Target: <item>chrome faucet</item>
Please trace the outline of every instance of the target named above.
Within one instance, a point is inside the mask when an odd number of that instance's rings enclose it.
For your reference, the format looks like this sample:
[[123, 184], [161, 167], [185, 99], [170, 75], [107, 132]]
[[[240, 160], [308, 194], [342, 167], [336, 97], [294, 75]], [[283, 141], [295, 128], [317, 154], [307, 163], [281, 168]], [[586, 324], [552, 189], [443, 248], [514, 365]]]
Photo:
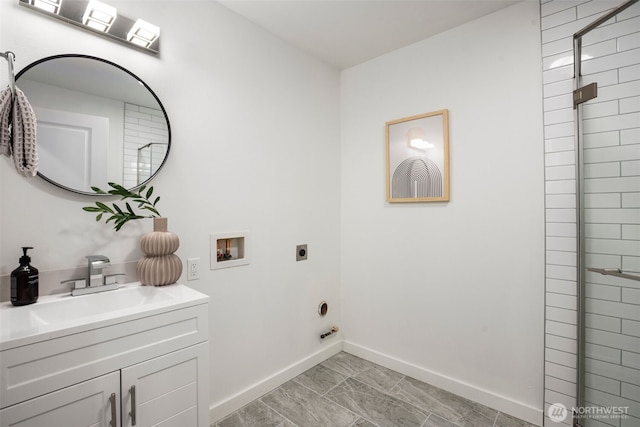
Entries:
[[91, 255], [86, 257], [88, 260], [88, 277], [89, 281], [88, 286], [92, 287], [95, 286], [100, 286], [104, 285], [104, 276], [102, 270], [110, 266], [110, 260], [106, 256], [100, 255]]
[[117, 274], [104, 275], [103, 270], [111, 266], [109, 258], [103, 255], [91, 255], [86, 257], [88, 261], [88, 274], [87, 278], [71, 279], [60, 282], [63, 283], [72, 283], [71, 295], [74, 296], [117, 289], [119, 286], [116, 276], [125, 275], [121, 273]]

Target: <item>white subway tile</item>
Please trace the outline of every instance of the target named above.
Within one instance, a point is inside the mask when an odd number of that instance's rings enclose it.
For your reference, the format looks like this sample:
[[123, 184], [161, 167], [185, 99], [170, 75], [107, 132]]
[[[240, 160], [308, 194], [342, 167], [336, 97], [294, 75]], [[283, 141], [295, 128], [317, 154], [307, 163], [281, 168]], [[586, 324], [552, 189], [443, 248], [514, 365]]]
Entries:
[[[597, 330], [585, 329], [585, 357], [615, 364], [619, 364], [621, 360], [621, 350], [596, 344], [593, 342], [599, 342], [592, 339], [590, 334], [593, 332], [598, 332], [609, 333]], [[600, 374], [596, 371], [588, 371], [593, 373]]]
[[588, 328], [602, 330], [617, 333], [621, 333], [621, 319], [615, 317], [599, 315], [591, 313], [587, 313], [585, 316], [585, 327]]
[[640, 256], [640, 245], [637, 241], [629, 240], [599, 239], [585, 239], [587, 251], [594, 253], [616, 255], [621, 255]]
[[[616, 5], [615, 3], [607, 1], [590, 1], [577, 6], [577, 18], [591, 17], [595, 20], [606, 13], [603, 12], [607, 12], [613, 9]], [[595, 17], [592, 15], [597, 15]]]
[[565, 194], [553, 195], [546, 195], [546, 208], [576, 208], [576, 200], [575, 195], [571, 194]]
[[609, 316], [616, 316], [625, 319], [640, 321], [640, 311], [635, 305], [587, 298], [585, 298], [585, 309], [587, 313], [591, 313]]
[[[607, 275], [603, 275], [598, 273], [587, 271], [585, 275], [586, 279], [585, 280], [590, 283], [596, 283], [606, 285], [616, 286], [620, 286], [620, 278], [613, 276]], [[621, 262], [619, 257], [615, 257], [611, 262], [603, 262], [593, 263], [587, 264], [588, 267], [607, 268], [620, 268]]]
[[584, 207], [588, 209], [591, 208], [617, 208], [621, 207], [621, 197], [619, 193], [599, 193], [595, 194], [585, 194], [584, 201]]
[[574, 33], [580, 30], [589, 24], [594, 20], [589, 17], [583, 18], [573, 22], [571, 22], [548, 29], [542, 32], [542, 42], [546, 43], [561, 39], [568, 37], [572, 37]]
[[628, 320], [624, 319], [623, 321], [622, 319], [621, 332], [624, 334], [633, 336], [638, 337], [640, 337], [640, 322], [636, 321]]
[[[546, 305], [550, 307], [554, 307], [566, 309], [575, 310], [577, 306], [577, 301], [575, 295], [556, 294], [548, 292], [546, 294]], [[552, 277], [550, 278], [565, 280], [573, 280], [569, 277]], [[570, 268], [573, 272], [575, 278], [575, 268]], [[559, 267], [557, 266], [547, 266], [547, 268], [552, 267]], [[571, 276], [568, 273], [567, 276]]]
[[575, 381], [576, 375], [576, 369], [566, 366], [548, 362], [545, 365], [545, 374], [552, 376], [556, 378], [563, 379], [567, 381]]
[[[617, 52], [617, 46], [616, 39], [603, 40], [601, 39], [595, 39], [593, 43], [589, 42], [587, 39], [583, 39], [582, 57], [583, 59], [582, 63], [583, 65], [594, 58], [598, 58], [614, 54]], [[611, 67], [602, 69], [601, 71], [611, 69]]]
[[[543, 85], [543, 96], [545, 99], [557, 96], [571, 96], [574, 89], [572, 79], [566, 79], [560, 81], [547, 84]], [[615, 78], [617, 84], [617, 72]], [[567, 108], [572, 108], [571, 106]]]
[[577, 336], [577, 329], [576, 325], [567, 324], [567, 323], [558, 322], [547, 320], [545, 323], [545, 332], [548, 334], [561, 337], [572, 339], [576, 340]]
[[576, 353], [577, 349], [577, 343], [575, 339], [567, 338], [546, 333], [545, 336], [545, 344], [547, 348], [552, 348], [554, 349], [571, 353]]
[[[624, 397], [636, 400], [638, 400], [638, 396], [640, 396], [640, 386], [634, 385], [628, 383], [622, 382], [621, 385], [621, 395]], [[640, 424], [635, 424], [637, 425], [635, 426], [640, 425]]]
[[621, 291], [620, 287], [587, 283], [585, 286], [585, 297], [590, 298], [600, 299], [621, 302]]
[[[624, 208], [640, 208], [640, 193], [623, 193], [622, 196], [622, 205], [620, 205]], [[640, 210], [638, 214], [639, 216], [640, 214]]]
[[[621, 176], [621, 165], [619, 161], [607, 161], [599, 159], [598, 158], [598, 162], [592, 163], [587, 163], [585, 158], [584, 172], [584, 177], [591, 178], [613, 177], [617, 177]], [[597, 156], [590, 156], [590, 160], [594, 160]], [[585, 157], [587, 152], [591, 152], [594, 150], [585, 150]], [[605, 150], [603, 149], [596, 149], [599, 150]]]
[[584, 120], [583, 121], [583, 129], [585, 133], [597, 133], [618, 130], [636, 128], [640, 122], [640, 113], [630, 113]]
[[551, 250], [564, 251], [572, 251], [576, 249], [576, 243], [575, 238], [555, 237], [546, 237], [546, 243], [547, 249]]
[[545, 180], [551, 181], [554, 180], [560, 180], [575, 179], [575, 165], [566, 165], [568, 166], [546, 167], [545, 170]]
[[[557, 82], [564, 80], [573, 78], [573, 65], [566, 65], [564, 66], [559, 66], [554, 68], [548, 69], [543, 71], [543, 84], [547, 84]], [[600, 70], [593, 70], [596, 72]]]
[[565, 394], [569, 396], [576, 397], [576, 386], [574, 382], [560, 379], [550, 376], [545, 376], [545, 386], [560, 393]]
[[[631, 160], [627, 161], [621, 161], [621, 176], [629, 176], [640, 175], [640, 160]], [[640, 148], [638, 151], [640, 155]], [[637, 145], [640, 147], [640, 144]]]
[[568, 107], [572, 108], [573, 102], [573, 97], [571, 93], [567, 94], [559, 95], [545, 98], [543, 102], [544, 107], [544, 111], [546, 112], [559, 109], [564, 109]]
[[[597, 102], [617, 101], [623, 99], [640, 95], [640, 80], [638, 80], [601, 87], [599, 87], [598, 93]], [[635, 126], [628, 126], [631, 128], [639, 126], [637, 121]], [[637, 53], [640, 55], [640, 48]]]
[[[622, 288], [622, 302], [626, 303], [639, 305], [638, 310], [640, 310], [640, 289], [634, 289], [624, 287], [626, 288]], [[640, 241], [636, 244], [640, 245]], [[638, 350], [640, 353], [640, 346]]]
[[627, 129], [620, 131], [620, 143], [623, 145], [636, 144], [640, 144], [640, 128], [633, 129]]
[[[620, 422], [620, 427], [638, 427], [640, 424], [640, 417], [638, 417], [629, 415], [626, 417], [621, 419]], [[603, 426], [606, 427], [610, 427], [608, 426]]]
[[611, 69], [583, 76], [582, 81], [582, 86], [587, 85], [596, 82], [600, 90], [604, 87], [620, 83], [618, 73], [618, 69]]
[[574, 112], [572, 108], [564, 108], [566, 109], [555, 110], [548, 112], [544, 112], [544, 124], [547, 125], [557, 124], [564, 123], [571, 123], [573, 126], [574, 118]]
[[[603, 254], [585, 253], [585, 262], [587, 267], [610, 268], [621, 268], [621, 257], [618, 255], [609, 255]], [[614, 276], [605, 276], [595, 273], [587, 272], [587, 280], [591, 283], [595, 283], [607, 285], [613, 284], [601, 279]]]
[[542, 45], [542, 56], [543, 60], [549, 57], [560, 55], [567, 55], [573, 58], [573, 46], [572, 39], [566, 38], [546, 43]]
[[629, 383], [636, 384], [640, 384], [640, 371], [638, 370], [622, 366], [618, 364], [614, 364], [598, 360], [590, 360], [586, 367], [587, 372], [588, 372]]
[[589, 388], [606, 392], [612, 394], [616, 395], [620, 395], [621, 389], [621, 381], [615, 380], [601, 376], [590, 373], [586, 373], [584, 379], [584, 385]]
[[567, 166], [559, 166], [545, 167], [545, 180], [550, 181], [566, 181], [574, 179], [576, 170], [575, 165], [569, 165]]
[[619, 113], [619, 105], [618, 100], [611, 100], [607, 101], [589, 103], [585, 103], [582, 110], [583, 112], [583, 119], [589, 119], [593, 118], [604, 117], [617, 114]]
[[550, 28], [554, 27], [574, 21], [577, 19], [577, 13], [575, 8], [569, 8], [544, 16], [541, 20], [541, 29], [544, 31]]
[[[552, 293], [564, 294], [571, 295], [575, 296], [577, 291], [577, 286], [575, 281], [571, 281], [556, 279], [547, 278], [546, 283], [546, 291]], [[556, 252], [563, 254], [568, 254], [570, 253]], [[574, 259], [576, 254], [573, 254]]]
[[541, 4], [541, 16], [546, 16], [554, 14], [562, 11], [573, 7], [574, 11], [576, 6], [583, 3], [589, 0], [567, 0], [559, 1], [551, 1]]
[[600, 238], [617, 239], [621, 238], [621, 225], [617, 224], [587, 224], [585, 227], [585, 237], [592, 238]]
[[[582, 66], [583, 74], [589, 74], [596, 73], [615, 68], [621, 68], [634, 65], [638, 63], [638, 55], [640, 55], [640, 49], [632, 49], [626, 51], [591, 59], [587, 61], [583, 61]], [[552, 74], [548, 77], [554, 81], [561, 80], [562, 73], [555, 73], [558, 69], [547, 71]], [[600, 90], [598, 95], [600, 98]]]
[[551, 390], [547, 390], [544, 397], [545, 403], [544, 411], [545, 417], [544, 422], [544, 426], [555, 426], [562, 427], [568, 425], [570, 425], [571, 417], [567, 417], [562, 423], [557, 423], [549, 419], [546, 414], [548, 414], [550, 406], [558, 403], [562, 404], [567, 408], [571, 408], [577, 405], [575, 397], [568, 396], [558, 392]]
[[[571, 155], [574, 159], [570, 164], [575, 164], [575, 159], [575, 155], [573, 151], [575, 147], [574, 136], [569, 137], [555, 138], [551, 139], [547, 139], [544, 144], [546, 153], [561, 152], [571, 152]], [[551, 165], [545, 164], [547, 166], [553, 166]]]
[[617, 146], [620, 145], [620, 131], [616, 130], [614, 131], [592, 134], [588, 134], [583, 136], [583, 144], [584, 148], [589, 149], [593, 149], [603, 147]]
[[577, 357], [575, 353], [570, 353], [561, 351], [556, 349], [546, 348], [545, 351], [545, 359], [546, 361], [561, 365], [572, 368], [576, 368], [577, 364]]
[[[569, 223], [547, 223], [546, 230], [546, 236], [567, 237], [575, 237], [577, 234], [577, 232], [575, 224]], [[552, 197], [551, 195], [546, 197]], [[572, 197], [571, 195], [566, 197]]]
[[[622, 356], [622, 365], [640, 370], [640, 354], [635, 352], [623, 351]], [[636, 351], [640, 350], [639, 348], [635, 348]]]
[[542, 64], [543, 70], [550, 70], [562, 67], [569, 66], [573, 66], [573, 51], [566, 51], [543, 57]]
[[576, 222], [576, 209], [545, 209], [545, 216], [548, 222]]
[[640, 240], [640, 225], [639, 225], [622, 224], [622, 239], [636, 240]]
[[573, 122], [567, 122], [563, 123], [548, 125], [544, 125], [544, 133], [545, 139], [565, 137], [574, 135], [574, 126]]
[[[602, 25], [592, 30], [588, 35], [586, 39], [582, 42], [586, 44], [594, 41], [599, 41], [618, 38], [636, 32], [639, 27], [640, 29], [640, 19], [637, 17], [630, 17], [630, 19], [622, 20], [611, 25]], [[622, 15], [618, 15], [619, 18]], [[613, 21], [607, 21], [610, 23]]]
[[555, 166], [575, 165], [575, 155], [574, 151], [561, 151], [559, 152], [553, 152], [545, 154], [545, 165], [550, 167]]
[[571, 310], [554, 307], [547, 306], [545, 309], [546, 315], [546, 319], [566, 323], [577, 324], [577, 310]]
[[627, 256], [623, 256], [622, 259], [622, 270], [632, 272], [640, 272], [640, 257]]
[[549, 194], [575, 194], [575, 187], [576, 185], [575, 180], [558, 180], [556, 181], [548, 181], [545, 183], [546, 193]]
[[632, 81], [638, 79], [640, 74], [640, 64], [635, 65], [631, 65], [626, 67], [619, 68], [618, 72], [619, 78], [620, 83]]
[[[596, 406], [605, 408], [618, 407], [624, 407], [625, 411], [628, 415], [624, 419], [633, 417], [640, 416], [640, 403], [613, 395], [600, 391], [592, 389], [587, 389], [585, 392], [585, 401]], [[622, 427], [622, 423], [618, 424], [623, 418], [620, 416], [610, 418], [602, 419], [604, 425], [608, 427], [612, 425], [611, 422], [614, 425]], [[591, 427], [590, 421], [587, 425]], [[635, 424], [636, 427], [639, 425]]]
[[640, 217], [638, 214], [637, 209], [589, 209], [585, 211], [585, 218], [586, 222], [591, 223], [614, 224], [640, 224]]
[[640, 96], [631, 97], [620, 99], [620, 113], [623, 114], [640, 111]]
[[[584, 179], [584, 189], [586, 193], [613, 192], [633, 192], [640, 188], [640, 177], [631, 176], [633, 177], [607, 178]], [[631, 221], [632, 223], [636, 223], [638, 221]], [[562, 181], [553, 181], [557, 183]], [[619, 220], [614, 222], [620, 222]]]

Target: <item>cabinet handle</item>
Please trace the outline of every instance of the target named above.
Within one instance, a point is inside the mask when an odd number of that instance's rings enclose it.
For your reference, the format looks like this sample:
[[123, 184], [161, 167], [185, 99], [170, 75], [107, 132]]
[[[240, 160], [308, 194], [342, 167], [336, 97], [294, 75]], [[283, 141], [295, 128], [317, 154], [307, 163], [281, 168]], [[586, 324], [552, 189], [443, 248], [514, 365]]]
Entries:
[[111, 427], [117, 427], [116, 408], [116, 394], [112, 393], [109, 398], [111, 409], [111, 419], [110, 423]]
[[132, 385], [130, 389], [131, 399], [131, 411], [129, 414], [131, 418], [131, 425], [134, 426], [136, 425], [136, 402], [135, 385]]

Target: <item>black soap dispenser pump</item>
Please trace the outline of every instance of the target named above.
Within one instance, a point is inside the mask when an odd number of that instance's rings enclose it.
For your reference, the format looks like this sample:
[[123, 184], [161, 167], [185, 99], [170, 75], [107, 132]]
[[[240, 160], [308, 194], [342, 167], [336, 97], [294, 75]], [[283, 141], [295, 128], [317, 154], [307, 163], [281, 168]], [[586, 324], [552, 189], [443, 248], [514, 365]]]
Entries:
[[38, 298], [39, 286], [39, 275], [37, 269], [30, 265], [31, 258], [27, 255], [27, 251], [34, 247], [22, 247], [23, 255], [19, 260], [20, 266], [11, 272], [11, 303], [15, 306], [28, 305], [36, 302]]

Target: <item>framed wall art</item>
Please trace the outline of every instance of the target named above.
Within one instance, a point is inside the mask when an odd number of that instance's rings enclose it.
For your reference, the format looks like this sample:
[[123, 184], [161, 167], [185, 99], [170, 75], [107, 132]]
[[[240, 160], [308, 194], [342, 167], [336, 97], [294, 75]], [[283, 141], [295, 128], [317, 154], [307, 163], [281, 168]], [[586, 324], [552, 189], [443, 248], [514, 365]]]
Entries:
[[436, 202], [449, 201], [449, 149], [448, 110], [441, 110], [391, 121], [385, 124], [386, 138], [386, 197], [388, 202]]

